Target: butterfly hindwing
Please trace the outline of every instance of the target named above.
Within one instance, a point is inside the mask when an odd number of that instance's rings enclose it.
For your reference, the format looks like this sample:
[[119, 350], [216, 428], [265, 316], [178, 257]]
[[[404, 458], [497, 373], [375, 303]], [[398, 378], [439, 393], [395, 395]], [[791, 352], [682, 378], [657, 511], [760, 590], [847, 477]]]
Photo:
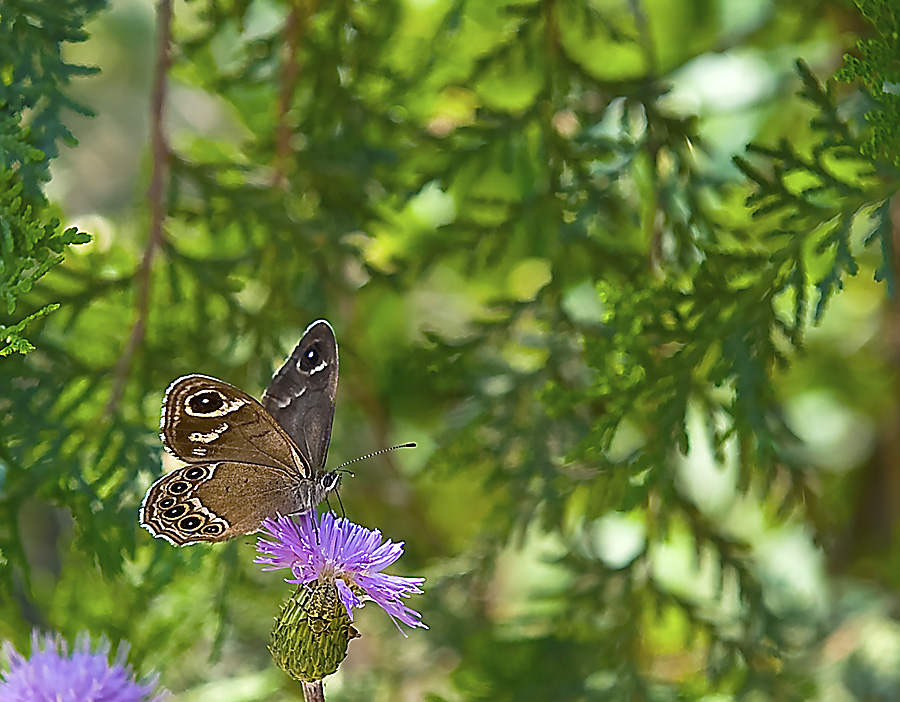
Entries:
[[141, 508], [140, 523], [154, 535], [164, 538], [177, 545], [202, 541], [213, 542], [222, 541], [259, 530], [263, 518], [310, 510], [322, 497], [313, 481], [296, 481], [295, 477], [279, 468], [229, 461], [190, 464], [174, 470], [156, 481], [147, 492]]

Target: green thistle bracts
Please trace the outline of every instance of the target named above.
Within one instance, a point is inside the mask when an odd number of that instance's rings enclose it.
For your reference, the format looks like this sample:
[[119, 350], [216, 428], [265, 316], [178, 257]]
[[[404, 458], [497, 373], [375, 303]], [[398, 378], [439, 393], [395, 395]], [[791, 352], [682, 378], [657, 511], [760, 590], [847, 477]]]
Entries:
[[314, 682], [334, 673], [347, 654], [349, 641], [359, 636], [338, 596], [334, 582], [315, 581], [309, 584], [301, 584], [293, 595], [285, 602], [272, 630], [269, 649], [278, 666], [287, 674], [296, 680]]

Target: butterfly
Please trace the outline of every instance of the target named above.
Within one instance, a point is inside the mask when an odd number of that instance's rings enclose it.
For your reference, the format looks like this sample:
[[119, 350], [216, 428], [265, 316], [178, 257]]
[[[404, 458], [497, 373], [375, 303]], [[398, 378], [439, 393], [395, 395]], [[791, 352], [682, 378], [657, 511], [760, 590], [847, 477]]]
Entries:
[[328, 321], [318, 320], [308, 327], [288, 360], [275, 375], [260, 403], [238, 388], [216, 378], [196, 374], [180, 377], [167, 388], [161, 412], [160, 437], [167, 451], [187, 464], [158, 479], [148, 490], [140, 508], [140, 523], [152, 534], [176, 545], [221, 541], [260, 530], [262, 519], [312, 510], [341, 481], [338, 472], [323, 470], [331, 436], [338, 379], [338, 353], [335, 335]]

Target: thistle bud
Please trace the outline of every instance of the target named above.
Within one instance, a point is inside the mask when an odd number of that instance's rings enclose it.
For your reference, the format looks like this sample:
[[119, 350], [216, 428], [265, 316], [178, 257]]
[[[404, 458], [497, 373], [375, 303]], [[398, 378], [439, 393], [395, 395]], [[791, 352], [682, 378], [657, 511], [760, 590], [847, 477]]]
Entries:
[[347, 654], [349, 641], [360, 635], [352, 625], [346, 609], [339, 598], [334, 582], [317, 580], [307, 584], [301, 584], [293, 595], [284, 603], [271, 633], [271, 642], [269, 649], [277, 665], [289, 676], [299, 681], [314, 682], [334, 673]]

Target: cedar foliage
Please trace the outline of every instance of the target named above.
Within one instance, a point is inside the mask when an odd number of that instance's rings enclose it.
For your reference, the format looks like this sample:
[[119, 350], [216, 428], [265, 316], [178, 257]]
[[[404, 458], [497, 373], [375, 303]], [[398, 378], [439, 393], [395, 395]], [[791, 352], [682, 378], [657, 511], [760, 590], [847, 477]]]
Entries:
[[[7, 3], [0, 9], [0, 120], [5, 344], [0, 373], [0, 634], [22, 644], [33, 626], [129, 639], [138, 666], [163, 670], [165, 685], [198, 700], [208, 679], [255, 680], [272, 700], [299, 694], [269, 663], [264, 640], [285, 588], [253, 567], [249, 539], [220, 547], [175, 549], [138, 529], [136, 514], [143, 490], [163, 469], [155, 424], [162, 392], [173, 377], [194, 371], [215, 375], [257, 394], [310, 320], [326, 316], [337, 329], [342, 367], [332, 462], [406, 439], [421, 442], [417, 452], [361, 465], [342, 493], [349, 518], [408, 543], [401, 571], [428, 577], [420, 606], [431, 629], [403, 640], [369, 611], [328, 698], [533, 699], [811, 699], [835, 684], [852, 697], [886, 699], [897, 674], [881, 669], [859, 638], [839, 653], [829, 646], [845, 624], [862, 627], [898, 585], [890, 550], [836, 549], [845, 526], [857, 519], [878, 450], [871, 447], [838, 475], [798, 438], [790, 407], [805, 391], [825, 390], [874, 424], [896, 408], [877, 347], [842, 356], [818, 333], [861, 272], [881, 285], [861, 289], [890, 301], [895, 288], [892, 201], [898, 184], [897, 14], [888, 0], [858, 0], [859, 12], [838, 3], [765, 10], [741, 27], [727, 26], [727, 2], [456, 2], [445, 5], [339, 0], [332, 3], [201, 0], [175, 5], [170, 80], [184, 100], [213, 100], [217, 127], [168, 133], [165, 189], [115, 221], [112, 241], [63, 251], [90, 238], [77, 227], [65, 228], [42, 192], [61, 142], [72, 142], [66, 115], [86, 109], [68, 96], [68, 80], [91, 71], [62, 61], [60, 44], [85, 40], [84, 24], [103, 2]], [[801, 59], [762, 105], [766, 112], [744, 154], [727, 161], [708, 115], [681, 106], [669, 91], [696, 57], [723, 50], [765, 53], [776, 36], [783, 56], [819, 29], [840, 53], [833, 22], [851, 12], [862, 36], [833, 80]], [[834, 573], [813, 564], [811, 594], [767, 563], [766, 544], [797, 533], [808, 554], [822, 547]], [[728, 486], [714, 499], [690, 476], [702, 463]], [[155, 205], [165, 210], [163, 234], [152, 246], [145, 231]], [[859, 575], [876, 576], [884, 586], [847, 605], [840, 594], [865, 590]], [[896, 620], [889, 614], [878, 620], [897, 655]], [[55, 309], [39, 326], [32, 350], [21, 327]]]
[[[69, 3], [65, 0], [37, 3], [10, 0], [0, 11], [0, 154], [0, 298], [7, 317], [16, 313], [18, 298], [30, 292], [35, 283], [64, 259], [62, 255], [69, 245], [87, 243], [91, 238], [76, 227], [62, 228], [59, 218], [43, 193], [43, 184], [50, 178], [49, 164], [58, 154], [60, 143], [74, 144], [75, 140], [63, 120], [63, 110], [87, 113], [84, 107], [69, 97], [66, 90], [72, 78], [92, 74], [95, 68], [67, 63], [61, 56], [62, 44], [85, 41], [84, 22], [106, 4], [102, 0]], [[23, 335], [25, 326], [40, 319], [57, 308], [56, 303], [47, 303], [14, 323], [0, 325], [0, 356], [29, 352], [34, 347]]]

